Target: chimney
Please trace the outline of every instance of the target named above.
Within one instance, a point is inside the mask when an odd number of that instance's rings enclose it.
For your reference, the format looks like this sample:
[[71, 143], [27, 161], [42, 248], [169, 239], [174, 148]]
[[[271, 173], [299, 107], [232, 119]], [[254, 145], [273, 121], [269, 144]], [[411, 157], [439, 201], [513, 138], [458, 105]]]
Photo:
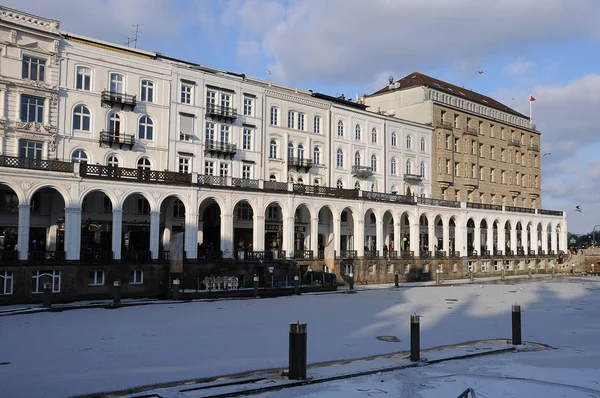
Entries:
[[400, 83], [399, 81], [394, 83], [394, 88], [396, 89], [400, 88]]
[[393, 80], [394, 80], [392, 75], [391, 74], [388, 78], [389, 86], [388, 86], [390, 90], [394, 89], [394, 87]]

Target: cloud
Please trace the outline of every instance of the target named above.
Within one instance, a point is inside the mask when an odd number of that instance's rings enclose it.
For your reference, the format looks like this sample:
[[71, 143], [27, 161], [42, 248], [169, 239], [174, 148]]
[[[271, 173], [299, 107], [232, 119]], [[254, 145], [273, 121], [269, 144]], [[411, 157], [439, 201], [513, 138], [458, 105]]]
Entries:
[[531, 68], [535, 66], [535, 63], [531, 61], [527, 61], [523, 59], [519, 59], [514, 62], [508, 65], [504, 69], [504, 73], [514, 77], [523, 75]]

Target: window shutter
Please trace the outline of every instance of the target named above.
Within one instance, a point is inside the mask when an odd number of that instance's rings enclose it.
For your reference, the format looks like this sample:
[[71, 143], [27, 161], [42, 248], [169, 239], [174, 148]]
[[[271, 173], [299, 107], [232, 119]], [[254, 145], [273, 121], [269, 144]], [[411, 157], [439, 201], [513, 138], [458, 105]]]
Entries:
[[193, 122], [194, 118], [192, 116], [180, 114], [180, 132], [182, 133], [189, 134], [193, 134]]

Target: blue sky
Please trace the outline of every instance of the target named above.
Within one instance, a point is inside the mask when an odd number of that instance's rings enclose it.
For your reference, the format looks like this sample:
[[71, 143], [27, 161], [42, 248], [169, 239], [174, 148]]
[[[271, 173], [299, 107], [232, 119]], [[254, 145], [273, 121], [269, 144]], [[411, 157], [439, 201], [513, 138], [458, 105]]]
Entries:
[[[267, 79], [267, 69], [271, 70], [273, 81], [334, 95], [343, 93], [347, 96], [373, 92], [386, 84], [389, 75], [400, 78], [416, 70], [493, 97], [524, 113], [529, 115], [529, 94], [534, 94], [534, 122], [542, 133], [542, 153], [551, 152], [542, 160], [543, 208], [567, 210], [569, 232], [584, 233], [600, 222], [600, 70], [600, 1], [588, 0], [271, 0], [3, 0], [6, 6], [60, 20], [62, 30], [123, 44], [132, 36], [131, 24], [143, 24], [137, 47], [214, 67]], [[581, 206], [583, 213], [574, 212], [576, 204]]]

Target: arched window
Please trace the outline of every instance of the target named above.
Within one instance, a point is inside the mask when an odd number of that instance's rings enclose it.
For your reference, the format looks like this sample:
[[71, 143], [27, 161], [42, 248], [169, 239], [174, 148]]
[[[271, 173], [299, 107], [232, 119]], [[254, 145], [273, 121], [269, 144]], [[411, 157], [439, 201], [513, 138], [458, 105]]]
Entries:
[[373, 172], [376, 172], [377, 170], [377, 159], [375, 154], [374, 153], [371, 157], [371, 168]]
[[297, 182], [299, 185], [303, 185], [303, 180], [300, 176], [297, 181]]
[[338, 179], [336, 185], [338, 189], [343, 189], [343, 183], [341, 179]]
[[356, 190], [360, 190], [361, 188], [360, 182], [358, 181], [356, 181], [354, 187]]
[[397, 194], [398, 192], [397, 188], [394, 184], [391, 188], [391, 193], [393, 194]]
[[153, 123], [152, 119], [148, 116], [142, 116], [140, 119], [139, 123], [138, 136], [139, 139], [152, 140], [153, 138]]
[[372, 130], [372, 143], [375, 144], [377, 143], [377, 131], [374, 127]]
[[407, 135], [406, 140], [406, 149], [411, 149], [412, 143], [412, 139], [410, 135]]
[[78, 105], [74, 108], [73, 115], [73, 130], [91, 131], [91, 114], [88, 108], [84, 105]]
[[297, 152], [299, 160], [304, 158], [304, 149], [303, 144], [299, 144], [298, 147]]
[[336, 164], [338, 168], [343, 168], [344, 164], [344, 154], [342, 149], [340, 147], [337, 151]]
[[75, 151], [74, 151], [71, 158], [72, 162], [77, 163], [81, 163], [86, 162], [88, 161], [88, 157], [87, 153], [83, 150], [77, 150]]
[[316, 165], [320, 164], [320, 151], [319, 147], [314, 146], [313, 157], [313, 163]]
[[407, 160], [406, 163], [406, 169], [405, 174], [412, 174], [412, 164], [411, 160]]
[[116, 156], [112, 155], [110, 156], [109, 156], [107, 161], [107, 165], [111, 167], [119, 167], [120, 165], [119, 159]]
[[425, 138], [421, 138], [420, 147], [420, 151], [422, 152], [426, 152], [426, 143]]
[[272, 139], [270, 142], [270, 146], [269, 155], [270, 158], [277, 158], [277, 144], [276, 140]]
[[271, 182], [275, 182], [277, 180], [275, 175], [273, 174], [271, 174], [269, 178], [269, 179]]
[[359, 151], [357, 151], [355, 152], [354, 161], [354, 165], [356, 166], [360, 166], [361, 164], [361, 156]]
[[359, 124], [357, 124], [355, 128], [355, 140], [360, 141], [361, 139], [361, 128]]
[[396, 132], [392, 132], [391, 137], [391, 145], [394, 147], [398, 146], [397, 145], [397, 136]]
[[423, 178], [425, 178], [426, 169], [424, 168], [426, 167], [424, 162], [421, 162], [420, 167], [420, 176]]
[[124, 78], [122, 75], [115, 73], [111, 73], [110, 76], [110, 89], [111, 93], [119, 94], [123, 94], [124, 92]]
[[294, 146], [292, 142], [288, 143], [288, 159], [290, 159], [294, 157]]
[[338, 129], [337, 133], [338, 137], [343, 137], [344, 135], [344, 125], [342, 121], [340, 121], [342, 120], [338, 121]]
[[151, 170], [151, 164], [150, 160], [146, 157], [142, 157], [138, 160], [137, 165], [138, 170]]
[[114, 134], [115, 135], [119, 135], [120, 131], [120, 127], [121, 119], [119, 114], [115, 112], [110, 112], [108, 118], [108, 130], [109, 132]]
[[397, 171], [397, 161], [395, 157], [394, 156], [391, 160], [390, 171], [391, 175], [396, 175]]

